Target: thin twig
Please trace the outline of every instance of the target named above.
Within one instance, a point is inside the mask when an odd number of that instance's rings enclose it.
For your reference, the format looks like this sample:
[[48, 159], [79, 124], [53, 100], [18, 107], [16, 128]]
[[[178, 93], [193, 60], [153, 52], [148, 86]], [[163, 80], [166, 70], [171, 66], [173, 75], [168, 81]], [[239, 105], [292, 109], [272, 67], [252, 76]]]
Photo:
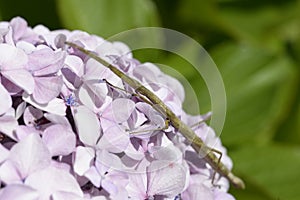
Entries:
[[240, 178], [236, 176], [221, 162], [220, 162], [218, 158], [210, 148], [196, 135], [192, 129], [178, 118], [156, 95], [136, 80], [130, 77], [111, 64], [107, 62], [99, 57], [93, 52], [85, 49], [71, 42], [64, 42], [68, 45], [79, 50], [88, 56], [94, 59], [103, 65], [108, 68], [136, 91], [136, 93], [140, 94], [148, 98], [153, 104], [157, 106], [161, 113], [165, 115], [169, 118], [171, 123], [191, 144], [191, 145], [198, 154], [205, 159], [206, 162], [210, 164], [212, 168], [220, 174], [225, 177], [237, 188], [241, 188], [241, 189], [245, 188], [245, 184]]

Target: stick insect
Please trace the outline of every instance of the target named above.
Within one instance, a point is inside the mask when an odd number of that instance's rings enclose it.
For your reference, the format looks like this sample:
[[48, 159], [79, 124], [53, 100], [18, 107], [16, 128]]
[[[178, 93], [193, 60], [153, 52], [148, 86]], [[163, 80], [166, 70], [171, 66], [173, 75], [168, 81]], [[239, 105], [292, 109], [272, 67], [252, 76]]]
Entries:
[[238, 177], [233, 174], [220, 160], [214, 153], [218, 151], [211, 148], [206, 145], [194, 132], [191, 127], [190, 127], [183, 122], [175, 115], [173, 111], [166, 106], [155, 94], [145, 87], [138, 81], [130, 77], [121, 71], [116, 67], [97, 56], [94, 52], [87, 50], [80, 46], [71, 42], [66, 41], [65, 44], [77, 49], [91, 58], [92, 58], [106, 67], [119, 77], [127, 84], [134, 89], [136, 93], [142, 96], [156, 106], [159, 112], [164, 115], [170, 120], [170, 124], [175, 128], [190, 142], [193, 149], [209, 164], [217, 172], [228, 179], [236, 188], [244, 189], [245, 185], [243, 181]]

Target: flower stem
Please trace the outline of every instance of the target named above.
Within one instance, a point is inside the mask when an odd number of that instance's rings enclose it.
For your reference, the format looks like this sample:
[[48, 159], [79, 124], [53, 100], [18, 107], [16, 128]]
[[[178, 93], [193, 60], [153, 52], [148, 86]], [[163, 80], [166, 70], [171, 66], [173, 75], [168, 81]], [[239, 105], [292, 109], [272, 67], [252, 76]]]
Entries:
[[97, 56], [94, 52], [87, 50], [80, 46], [71, 42], [64, 42], [68, 45], [79, 50], [88, 56], [94, 59], [103, 65], [108, 68], [130, 86], [135, 90], [135, 92], [148, 98], [153, 104], [157, 106], [161, 113], [166, 115], [169, 119], [171, 123], [191, 144], [193, 148], [200, 156], [204, 158], [206, 162], [210, 164], [212, 168], [220, 174], [225, 177], [237, 188], [245, 189], [245, 185], [243, 181], [238, 177], [233, 174], [222, 162], [220, 162], [218, 158], [211, 149], [211, 148], [206, 145], [194, 132], [191, 128], [179, 119], [174, 113], [174, 112], [169, 109], [155, 94], [145, 87], [138, 81], [130, 77], [111, 64]]

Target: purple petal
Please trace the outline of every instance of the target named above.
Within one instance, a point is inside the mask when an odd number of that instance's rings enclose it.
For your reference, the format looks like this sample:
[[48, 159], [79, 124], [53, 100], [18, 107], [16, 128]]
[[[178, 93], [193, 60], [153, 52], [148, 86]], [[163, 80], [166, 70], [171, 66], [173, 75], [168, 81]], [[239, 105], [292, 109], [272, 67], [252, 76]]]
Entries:
[[16, 140], [18, 141], [22, 140], [28, 136], [28, 135], [33, 134], [40, 134], [40, 131], [35, 128], [36, 127], [30, 126], [28, 126], [20, 125], [16, 127], [15, 136], [16, 134]]
[[39, 109], [50, 113], [62, 116], [65, 116], [66, 106], [64, 100], [57, 98], [56, 98], [52, 100], [46, 104], [40, 104], [35, 101], [32, 97], [32, 96], [25, 93], [24, 93], [22, 97], [24, 101], [25, 101], [30, 104]]
[[107, 107], [101, 116], [103, 118], [112, 122], [117, 123], [121, 123], [127, 121], [130, 116], [134, 110], [135, 108], [135, 103], [131, 100], [123, 98], [118, 98], [113, 101], [110, 106]]
[[46, 104], [50, 101], [57, 97], [60, 92], [61, 89], [63, 84], [63, 80], [61, 76], [56, 76], [54, 77], [35, 77], [35, 85], [33, 93], [33, 97], [38, 103], [42, 104]]
[[58, 115], [50, 113], [45, 113], [44, 116], [45, 118], [55, 124], [60, 124], [66, 127], [72, 128], [67, 118], [63, 116]]
[[105, 83], [90, 83], [86, 82], [80, 87], [79, 92], [79, 98], [82, 103], [90, 109], [92, 110], [96, 110], [102, 106], [107, 96], [108, 91], [107, 87]]
[[27, 23], [23, 18], [19, 17], [17, 17], [13, 18], [10, 22], [11, 26], [13, 30], [14, 38], [15, 41], [19, 40], [25, 33], [28, 27]]
[[14, 83], [9, 80], [3, 76], [2, 75], [1, 80], [2, 84], [12, 97], [12, 95], [15, 95], [22, 92], [23, 89], [18, 86]]
[[10, 108], [4, 115], [0, 116], [0, 132], [4, 133], [5, 134], [11, 138], [15, 140], [17, 139], [14, 134], [14, 130], [15, 130], [18, 124], [18, 123], [14, 115], [15, 115], [14, 109], [12, 108]]
[[71, 192], [58, 191], [58, 192], [53, 193], [52, 196], [51, 200], [86, 200], [80, 196], [77, 195]]
[[118, 156], [105, 150], [98, 150], [97, 152], [97, 156], [96, 160], [95, 165], [98, 171], [101, 175], [105, 175], [106, 172], [111, 171], [110, 169], [116, 170], [120, 170], [124, 169], [123, 166], [123, 164]]
[[158, 79], [157, 79], [160, 74], [162, 74], [161, 70], [158, 67], [151, 63], [145, 63], [138, 66], [139, 67], [134, 68], [133, 72], [134, 76], [135, 76], [141, 80], [145, 80], [149, 83], [158, 83]]
[[214, 193], [214, 200], [235, 200], [235, 198], [230, 194], [223, 191], [217, 190], [215, 190]]
[[147, 194], [151, 196], [158, 195], [164, 195], [168, 197], [173, 197], [180, 193], [181, 193], [184, 188], [186, 180], [186, 171], [183, 166], [176, 163], [174, 163], [167, 161], [153, 161], [147, 169], [148, 182], [147, 189]]
[[62, 125], [58, 124], [49, 127], [45, 130], [43, 134], [42, 139], [47, 146], [52, 156], [65, 155], [67, 155], [71, 153], [75, 148], [76, 139], [75, 135], [72, 130]]
[[112, 182], [109, 180], [104, 179], [101, 184], [101, 185], [108, 193], [112, 195], [116, 195], [118, 191], [118, 189], [116, 185]]
[[21, 102], [18, 106], [16, 110], [15, 118], [18, 119], [22, 116], [26, 108], [26, 102]]
[[0, 164], [6, 160], [6, 159], [9, 155], [9, 150], [7, 150], [1, 143], [0, 145]]
[[26, 177], [30, 174], [46, 167], [50, 164], [51, 158], [50, 152], [41, 139], [37, 134], [31, 134], [12, 147], [11, 152], [9, 158], [14, 164], [19, 171], [22, 178]]
[[85, 177], [89, 179], [94, 186], [98, 188], [100, 187], [102, 178], [101, 175], [100, 175], [95, 167], [96, 166], [92, 166], [84, 175]]
[[124, 151], [127, 147], [130, 141], [129, 133], [124, 131], [119, 125], [115, 124], [114, 124], [105, 130], [103, 135], [97, 145], [99, 148], [108, 150], [109, 151], [115, 153], [119, 153]]
[[215, 200], [214, 196], [213, 195], [212, 190], [206, 186], [202, 184], [191, 184], [186, 191], [183, 192], [182, 197], [183, 199], [192, 200], [197, 200], [201, 199], [210, 200]]
[[95, 145], [100, 136], [100, 123], [95, 113], [94, 113], [90, 110], [84, 106], [80, 106], [73, 108], [73, 113], [74, 119], [79, 136], [80, 140], [85, 144], [93, 146], [94, 145]]
[[99, 63], [93, 59], [89, 59], [86, 64], [85, 69], [85, 74], [83, 77], [84, 80], [100, 80], [105, 79], [110, 83], [116, 87], [123, 88], [124, 88], [124, 86], [122, 80], [116, 75], [106, 67]]
[[168, 75], [164, 76], [164, 80], [167, 84], [169, 90], [171, 90], [171, 92], [177, 97], [175, 98], [179, 98], [180, 102], [183, 102], [185, 97], [185, 93], [184, 88], [180, 82], [176, 79], [170, 76], [166, 76]]
[[91, 200], [109, 200], [109, 198], [104, 196], [95, 196], [97, 197], [92, 197]]
[[183, 156], [181, 151], [171, 143], [166, 146], [166, 145], [159, 146], [159, 147], [155, 149], [155, 152], [153, 152], [153, 157], [158, 160], [166, 160], [174, 162], [178, 162], [178, 161], [182, 160], [182, 156]]
[[84, 65], [82, 59], [79, 58], [79, 57], [72, 55], [67, 55], [65, 60], [65, 64], [67, 68], [68, 68], [79, 77], [81, 77], [83, 75], [84, 71]]
[[75, 157], [74, 165], [74, 170], [78, 175], [83, 176], [86, 171], [88, 171], [91, 166], [91, 163], [95, 156], [95, 154], [94, 149], [87, 147], [78, 146], [76, 150]]
[[0, 177], [1, 181], [2, 181], [7, 184], [18, 183], [22, 183], [22, 177], [20, 177], [20, 174], [18, 170], [14, 164], [10, 160], [6, 160], [0, 167]]
[[24, 68], [24, 65], [28, 62], [28, 58], [26, 54], [21, 50], [13, 46], [6, 44], [2, 44], [4, 43], [0, 44], [0, 67], [2, 71], [7, 71], [11, 70], [20, 69]]
[[59, 51], [55, 52], [50, 48], [46, 46], [43, 46], [42, 49], [39, 49], [33, 52], [28, 56], [29, 58], [29, 63], [27, 67], [30, 71], [33, 71], [35, 77], [36, 76], [41, 76], [55, 73], [63, 67], [62, 63], [63, 63], [65, 55], [63, 52]]
[[36, 120], [42, 118], [43, 116], [43, 112], [41, 110], [37, 109], [32, 106], [29, 106], [25, 109], [23, 117], [24, 123], [28, 126], [32, 126], [34, 125]]
[[38, 190], [41, 195], [41, 199], [49, 199], [50, 195], [58, 191], [70, 192], [81, 197], [83, 197], [83, 193], [80, 188], [75, 178], [69, 173], [64, 170], [58, 169], [50, 166], [50, 167], [37, 171], [29, 176], [28, 177], [25, 181], [25, 184], [30, 186], [35, 189]]
[[9, 93], [7, 91], [0, 82], [0, 97], [1, 101], [0, 108], [0, 115], [4, 114], [12, 105], [12, 100]]
[[11, 184], [0, 190], [0, 199], [7, 200], [21, 200], [19, 199], [26, 200], [37, 200], [39, 199], [39, 195], [37, 191], [30, 187], [22, 184]]
[[147, 198], [146, 189], [147, 180], [146, 173], [130, 173], [129, 176], [129, 183], [126, 187], [126, 188], [131, 199], [145, 199]]
[[17, 69], [15, 70], [7, 70], [2, 72], [3, 76], [4, 76], [9, 80], [15, 84], [19, 87], [23, 89], [28, 93], [31, 94], [34, 90], [35, 86], [35, 82], [32, 76], [27, 70], [23, 69]]

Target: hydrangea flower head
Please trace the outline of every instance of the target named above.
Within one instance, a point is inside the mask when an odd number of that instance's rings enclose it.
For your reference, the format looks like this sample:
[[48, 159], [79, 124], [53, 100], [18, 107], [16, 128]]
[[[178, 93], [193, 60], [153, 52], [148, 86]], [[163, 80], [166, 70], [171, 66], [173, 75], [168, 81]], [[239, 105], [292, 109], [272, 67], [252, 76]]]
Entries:
[[[78, 200], [103, 200], [107, 199], [122, 200], [130, 199], [134, 200], [159, 199], [164, 200], [235, 199], [227, 193], [229, 186], [228, 180], [217, 174], [213, 183], [214, 170], [189, 146], [185, 138], [173, 127], [167, 123], [168, 119], [141, 97], [120, 78], [107, 68], [76, 49], [65, 45], [66, 40], [80, 45], [86, 49], [95, 52], [100, 57], [143, 84], [170, 107], [178, 117], [190, 126], [201, 120], [203, 116], [190, 116], [181, 108], [185, 96], [183, 86], [175, 79], [165, 74], [152, 63], [141, 63], [133, 57], [128, 46], [120, 42], [109, 42], [100, 37], [80, 31], [57, 30], [52, 31], [41, 25], [31, 28], [24, 19], [17, 17], [8, 22], [0, 22], [0, 133], [4, 135], [0, 145], [0, 199], [49, 200], [73, 199]], [[222, 162], [231, 170], [232, 163], [220, 141], [216, 136], [212, 128], [204, 122], [192, 127], [198, 136], [223, 153]]]

